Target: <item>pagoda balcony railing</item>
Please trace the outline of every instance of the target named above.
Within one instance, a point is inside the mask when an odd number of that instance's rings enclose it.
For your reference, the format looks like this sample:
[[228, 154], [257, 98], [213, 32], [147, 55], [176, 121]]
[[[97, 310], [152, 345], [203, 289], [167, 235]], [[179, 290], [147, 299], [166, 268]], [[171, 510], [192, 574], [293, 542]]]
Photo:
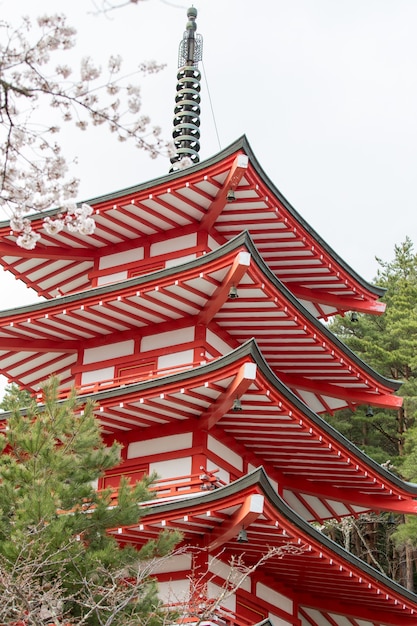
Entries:
[[[188, 370], [205, 364], [211, 361], [211, 359], [205, 359], [184, 364], [171, 366], [163, 368], [151, 368], [139, 373], [133, 374], [120, 375], [113, 378], [76, 385], [76, 391], [79, 396], [96, 393], [102, 391], [118, 387], [122, 387], [141, 382]], [[62, 387], [59, 392], [59, 398], [63, 399], [67, 398], [74, 387]], [[40, 404], [43, 400], [43, 392], [39, 391], [36, 395], [36, 399]]]
[[[156, 479], [148, 489], [159, 500], [169, 500], [202, 492], [203, 491], [211, 491], [227, 484], [215, 475], [220, 470], [216, 469], [209, 471], [201, 467], [201, 473], [167, 478]], [[113, 506], [117, 506], [118, 496], [118, 490], [116, 486], [111, 492], [111, 502]]]
[[[141, 506], [148, 506], [163, 501], [163, 502], [185, 497], [205, 491], [209, 492], [222, 486], [226, 485], [226, 483], [214, 475], [220, 470], [216, 469], [209, 471], [201, 467], [201, 473], [174, 477], [157, 479], [151, 485], [147, 490], [156, 498], [141, 502]], [[110, 507], [116, 507], [118, 503], [118, 487], [109, 487], [102, 489], [98, 489], [96, 493], [101, 493], [110, 489]], [[84, 500], [81, 505], [81, 509], [86, 512], [94, 508], [89, 500]], [[59, 510], [58, 514], [68, 514], [76, 509], [69, 510]]]
[[[181, 617], [176, 624], [190, 626], [196, 625], [197, 626], [253, 626], [254, 622], [251, 620], [236, 616], [232, 611], [220, 605], [215, 608], [212, 613], [211, 616], [204, 619], [199, 614], [199, 610], [192, 604], [177, 603], [171, 604], [165, 605], [167, 609], [176, 611], [185, 615]], [[212, 602], [208, 602], [209, 606], [216, 603], [216, 598]], [[190, 613], [193, 615], [186, 615]]]

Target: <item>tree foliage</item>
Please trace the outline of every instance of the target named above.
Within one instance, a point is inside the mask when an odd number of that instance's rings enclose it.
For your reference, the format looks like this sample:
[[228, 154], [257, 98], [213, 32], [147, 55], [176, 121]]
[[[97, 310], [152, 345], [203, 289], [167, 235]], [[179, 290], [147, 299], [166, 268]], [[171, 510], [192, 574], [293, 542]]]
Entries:
[[[333, 425], [377, 461], [385, 464], [407, 481], [417, 481], [417, 259], [411, 239], [407, 238], [402, 244], [395, 246], [394, 257], [390, 262], [378, 259], [379, 267], [375, 282], [386, 290], [382, 299], [388, 305], [383, 316], [358, 315], [357, 319], [346, 316], [335, 319], [330, 326], [331, 330], [367, 363], [385, 376], [403, 382], [398, 392], [403, 398], [403, 407], [397, 411], [388, 411], [359, 407], [355, 413], [343, 411], [336, 415], [327, 417]], [[417, 517], [389, 516], [385, 514], [378, 516], [362, 516], [358, 522], [349, 524], [350, 549], [361, 557], [378, 563], [386, 573], [412, 590], [415, 586], [413, 578], [416, 571], [413, 550], [417, 545]], [[338, 541], [343, 542], [343, 530], [337, 526], [330, 531]]]
[[380, 267], [376, 277], [375, 283], [387, 290], [382, 300], [387, 304], [386, 312], [381, 316], [359, 315], [356, 321], [352, 321], [350, 316], [340, 317], [334, 320], [330, 327], [333, 332], [367, 363], [386, 377], [401, 381], [402, 385], [398, 393], [404, 397], [403, 407], [399, 412], [385, 411], [378, 409], [372, 411], [373, 415], [366, 415], [367, 408], [358, 409], [353, 418], [349, 412], [330, 419], [334, 425], [342, 431], [351, 430], [354, 423], [358, 425], [360, 433], [351, 438], [381, 463], [404, 454], [405, 433], [414, 422], [417, 411], [417, 256], [413, 249], [412, 241], [408, 238], [401, 244], [396, 246], [394, 259], [388, 262], [378, 259]]
[[17, 406], [19, 406], [22, 408], [26, 407], [32, 402], [32, 398], [31, 394], [27, 391], [20, 388], [16, 383], [12, 383], [6, 386], [4, 395], [0, 403], [0, 407], [3, 411], [7, 411], [11, 410]]
[[120, 447], [117, 443], [107, 448], [102, 441], [91, 403], [80, 407], [74, 393], [67, 401], [57, 402], [57, 380], [52, 380], [44, 387], [45, 403], [41, 408], [33, 403], [27, 410], [21, 411], [17, 400], [7, 420], [7, 427], [2, 431], [0, 465], [0, 624], [16, 624], [19, 620], [28, 625], [41, 625], [47, 619], [54, 623], [122, 625], [142, 623], [157, 624], [162, 621], [155, 583], [150, 577], [153, 562], [171, 551], [179, 536], [174, 533], [162, 533], [157, 541], [148, 542], [140, 551], [129, 545], [119, 545], [109, 529], [137, 523], [142, 511], [139, 504], [151, 498], [148, 488], [153, 476], [133, 485], [122, 479], [116, 503], [111, 499], [111, 490], [97, 491], [97, 480], [105, 470], [119, 463]]

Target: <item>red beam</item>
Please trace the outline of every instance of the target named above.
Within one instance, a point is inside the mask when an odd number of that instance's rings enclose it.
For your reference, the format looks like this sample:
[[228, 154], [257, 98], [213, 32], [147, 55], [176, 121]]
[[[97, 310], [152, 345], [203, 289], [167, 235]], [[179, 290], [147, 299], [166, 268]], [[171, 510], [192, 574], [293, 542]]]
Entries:
[[333, 384], [326, 383], [322, 381], [312, 380], [299, 376], [284, 373], [274, 368], [273, 368], [278, 378], [286, 385], [293, 390], [300, 389], [315, 393], [319, 396], [324, 395], [341, 399], [357, 404], [368, 404], [376, 407], [392, 409], [397, 409], [402, 406], [403, 398], [386, 393], [386, 390], [378, 394], [364, 391], [350, 387], [345, 387]]
[[74, 260], [94, 260], [96, 254], [87, 248], [72, 248], [61, 246], [46, 247], [38, 244], [35, 249], [27, 250], [19, 247], [14, 243], [7, 244], [9, 243], [2, 242], [0, 245], [0, 255], [25, 258], [39, 258]]
[[217, 218], [221, 213], [227, 201], [227, 194], [229, 190], [235, 190], [248, 167], [248, 157], [241, 153], [236, 156], [229, 173], [225, 180], [222, 188], [218, 193], [208, 210], [206, 214], [202, 219], [199, 227], [204, 230], [210, 230]]
[[242, 278], [246, 273], [250, 265], [250, 253], [243, 251], [238, 253], [234, 260], [233, 264], [222, 283], [215, 291], [207, 303], [198, 316], [198, 322], [207, 325], [213, 318], [228, 298], [230, 290], [232, 286], [238, 287], [237, 286]]
[[370, 314], [381, 315], [386, 310], [386, 303], [376, 300], [361, 300], [358, 298], [340, 296], [319, 290], [310, 289], [298, 286], [295, 284], [291, 286], [291, 292], [298, 298], [313, 302], [318, 302], [321, 304], [325, 304], [336, 307], [337, 309], [345, 311], [352, 310]]
[[225, 393], [220, 395], [216, 402], [213, 403], [208, 411], [204, 414], [204, 418], [202, 419], [200, 428], [205, 429], [211, 429], [231, 408], [235, 399], [240, 397], [249, 387], [255, 379], [257, 368], [255, 364], [251, 362], [247, 362], [242, 365], [237, 373], [235, 378], [230, 386], [226, 389]]
[[207, 547], [210, 551], [218, 548], [234, 537], [237, 539], [239, 531], [250, 525], [253, 522], [263, 513], [264, 503], [264, 497], [260, 493], [247, 496], [241, 507], [235, 513], [230, 520], [221, 524], [216, 531], [211, 534], [212, 539]]

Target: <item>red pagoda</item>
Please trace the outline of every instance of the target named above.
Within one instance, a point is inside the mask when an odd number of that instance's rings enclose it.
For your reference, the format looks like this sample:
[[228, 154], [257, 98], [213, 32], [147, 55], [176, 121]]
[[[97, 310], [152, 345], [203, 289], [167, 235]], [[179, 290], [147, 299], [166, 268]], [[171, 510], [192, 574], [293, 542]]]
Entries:
[[230, 572], [230, 559], [241, 557], [249, 568], [267, 557], [217, 609], [212, 621], [239, 626], [268, 622], [275, 626], [405, 626], [417, 623], [417, 597], [338, 546], [317, 530], [318, 523], [371, 511], [417, 512], [417, 487], [403, 482], [365, 455], [324, 421], [320, 414], [358, 405], [397, 408], [402, 400], [394, 394], [399, 385], [371, 369], [330, 333], [321, 320], [351, 311], [383, 314], [382, 291], [364, 281], [320, 238], [273, 185], [243, 138], [207, 161], [199, 163], [199, 60], [201, 40], [195, 31], [196, 9], [189, 9], [186, 34], [181, 45], [174, 136], [176, 148], [172, 171], [167, 176], [89, 201], [97, 225], [92, 236], [63, 230], [52, 237], [43, 228], [44, 215], [32, 217], [32, 227], [41, 237], [35, 250], [19, 249], [7, 223], [0, 224], [0, 255], [2, 266], [46, 299], [32, 305], [0, 312], [0, 372], [34, 394], [51, 374], [59, 375], [63, 398], [73, 384], [82, 398], [93, 398], [105, 441], [124, 444], [122, 463], [103, 478], [99, 487], [117, 487], [121, 474], [136, 479], [155, 470], [159, 476], [156, 500], [138, 526], [114, 529], [120, 540], [140, 545], [167, 527], [181, 529], [187, 550], [167, 563], [158, 573], [161, 595], [167, 602], [190, 603], [192, 571], [210, 571], [210, 581], [201, 604], [218, 594]]

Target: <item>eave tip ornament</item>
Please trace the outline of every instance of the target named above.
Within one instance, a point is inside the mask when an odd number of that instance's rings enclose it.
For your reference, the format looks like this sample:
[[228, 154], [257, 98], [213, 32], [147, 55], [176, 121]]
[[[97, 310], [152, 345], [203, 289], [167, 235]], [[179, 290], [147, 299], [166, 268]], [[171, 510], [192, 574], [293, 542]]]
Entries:
[[171, 159], [172, 166], [170, 172], [184, 169], [199, 162], [200, 138], [200, 95], [201, 87], [200, 83], [201, 75], [198, 69], [198, 62], [202, 60], [202, 53], [203, 41], [202, 36], [196, 33], [197, 25], [196, 21], [197, 9], [191, 6], [187, 12], [188, 20], [184, 34], [179, 46], [177, 82], [172, 136], [174, 141], [175, 152]]

